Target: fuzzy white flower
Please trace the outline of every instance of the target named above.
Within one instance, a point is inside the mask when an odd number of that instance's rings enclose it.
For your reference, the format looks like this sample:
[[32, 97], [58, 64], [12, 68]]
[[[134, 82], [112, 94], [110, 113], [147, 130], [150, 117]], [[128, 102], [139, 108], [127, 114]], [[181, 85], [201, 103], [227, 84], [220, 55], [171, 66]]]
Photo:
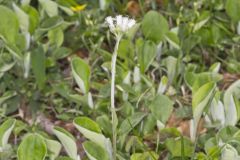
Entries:
[[105, 21], [109, 27], [111, 32], [117, 35], [120, 34], [121, 34], [127, 31], [131, 28], [136, 24], [136, 21], [133, 19], [131, 19], [127, 17], [123, 17], [122, 15], [119, 15], [115, 17], [108, 16], [110, 17], [106, 17]]

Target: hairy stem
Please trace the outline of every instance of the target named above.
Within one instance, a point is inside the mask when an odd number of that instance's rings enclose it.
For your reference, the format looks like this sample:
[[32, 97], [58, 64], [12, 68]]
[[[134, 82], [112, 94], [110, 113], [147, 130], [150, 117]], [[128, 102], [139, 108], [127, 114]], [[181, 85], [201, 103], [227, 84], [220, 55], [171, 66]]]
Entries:
[[116, 38], [116, 42], [114, 50], [112, 57], [111, 68], [111, 105], [112, 121], [112, 137], [113, 153], [113, 160], [116, 160], [117, 144], [117, 135], [116, 131], [117, 123], [117, 117], [115, 107], [115, 83], [116, 67], [117, 53], [119, 44], [121, 39], [121, 36], [117, 36]]

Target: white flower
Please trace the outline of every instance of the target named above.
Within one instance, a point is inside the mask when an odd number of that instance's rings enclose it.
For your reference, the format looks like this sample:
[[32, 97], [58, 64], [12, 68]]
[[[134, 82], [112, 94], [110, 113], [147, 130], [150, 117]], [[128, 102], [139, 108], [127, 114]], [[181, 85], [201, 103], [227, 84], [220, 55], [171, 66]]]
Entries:
[[106, 17], [105, 21], [109, 27], [111, 32], [117, 35], [120, 34], [121, 34], [127, 31], [131, 28], [136, 24], [136, 21], [133, 19], [131, 19], [127, 17], [123, 17], [122, 15], [119, 15], [115, 17], [108, 16], [110, 17]]

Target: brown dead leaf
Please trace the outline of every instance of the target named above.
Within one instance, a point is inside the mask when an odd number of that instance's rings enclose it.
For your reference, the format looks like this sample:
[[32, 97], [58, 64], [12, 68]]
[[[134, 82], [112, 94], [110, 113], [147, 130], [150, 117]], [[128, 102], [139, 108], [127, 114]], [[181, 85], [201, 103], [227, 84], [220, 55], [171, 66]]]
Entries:
[[141, 12], [140, 8], [139, 3], [135, 1], [132, 0], [128, 2], [127, 5], [127, 11], [131, 16], [136, 17], [140, 15], [140, 10]]

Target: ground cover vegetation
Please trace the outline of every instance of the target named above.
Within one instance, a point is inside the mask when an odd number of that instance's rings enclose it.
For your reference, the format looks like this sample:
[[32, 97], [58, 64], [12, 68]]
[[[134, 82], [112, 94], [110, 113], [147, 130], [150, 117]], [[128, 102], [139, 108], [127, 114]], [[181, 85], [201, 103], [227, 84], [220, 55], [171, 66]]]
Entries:
[[148, 160], [240, 160], [240, 132], [239, 128], [240, 108], [240, 0], [54, 0], [0, 0], [0, 133], [0, 160]]

